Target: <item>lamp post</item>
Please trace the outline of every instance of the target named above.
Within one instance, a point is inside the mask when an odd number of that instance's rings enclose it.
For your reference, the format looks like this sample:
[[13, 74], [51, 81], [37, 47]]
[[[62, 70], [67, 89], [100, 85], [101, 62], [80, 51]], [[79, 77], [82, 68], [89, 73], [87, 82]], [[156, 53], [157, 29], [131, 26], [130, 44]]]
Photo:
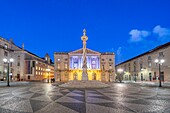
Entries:
[[46, 69], [46, 70], [48, 73], [48, 84], [49, 82], [49, 73], [51, 69]]
[[155, 59], [155, 63], [158, 64], [159, 64], [159, 87], [162, 87], [161, 82], [161, 70], [160, 66], [166, 61], [163, 59]]
[[15, 60], [12, 58], [9, 59], [5, 58], [3, 60], [4, 63], [7, 63], [8, 67], [7, 72], [7, 86], [9, 87], [10, 86], [9, 83], [9, 64], [13, 62]]
[[124, 70], [120, 68], [116, 71], [119, 73], [120, 73], [119, 78], [120, 84], [122, 80], [122, 75], [121, 75], [123, 71]]

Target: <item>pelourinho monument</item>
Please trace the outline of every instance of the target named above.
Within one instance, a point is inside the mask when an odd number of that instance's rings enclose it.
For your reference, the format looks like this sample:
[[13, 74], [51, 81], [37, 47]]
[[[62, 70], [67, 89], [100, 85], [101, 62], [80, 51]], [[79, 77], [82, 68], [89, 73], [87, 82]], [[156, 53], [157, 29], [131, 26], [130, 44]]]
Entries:
[[87, 66], [86, 53], [86, 42], [88, 39], [88, 37], [86, 35], [86, 31], [84, 28], [83, 33], [83, 37], [82, 35], [81, 39], [83, 42], [83, 62], [82, 71], [83, 69], [82, 76], [82, 80], [88, 80]]
[[98, 80], [90, 80], [88, 79], [87, 64], [87, 53], [86, 42], [88, 39], [88, 37], [86, 35], [86, 31], [84, 28], [83, 33], [83, 37], [82, 35], [81, 39], [83, 43], [83, 47], [82, 50], [83, 48], [82, 57], [82, 61], [83, 59], [82, 66], [82, 75], [81, 80], [76, 80], [78, 79], [72, 80], [71, 80], [61, 85], [59, 85], [59, 87], [68, 88], [102, 88], [109, 87], [109, 85]]

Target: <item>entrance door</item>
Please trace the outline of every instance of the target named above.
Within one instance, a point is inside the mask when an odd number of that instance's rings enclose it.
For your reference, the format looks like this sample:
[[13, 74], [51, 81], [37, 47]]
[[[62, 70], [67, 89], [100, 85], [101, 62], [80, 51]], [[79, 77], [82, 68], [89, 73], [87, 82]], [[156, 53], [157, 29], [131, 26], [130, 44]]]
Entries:
[[78, 80], [78, 76], [77, 73], [74, 73], [73, 78], [73, 80]]
[[17, 74], [17, 80], [20, 81], [20, 74]]
[[153, 74], [149, 73], [149, 80], [152, 81], [152, 75]]
[[161, 72], [161, 80], [164, 81], [164, 72]]
[[141, 81], [143, 81], [143, 73], [141, 73]]
[[92, 80], [96, 80], [96, 73], [93, 73], [92, 76]]

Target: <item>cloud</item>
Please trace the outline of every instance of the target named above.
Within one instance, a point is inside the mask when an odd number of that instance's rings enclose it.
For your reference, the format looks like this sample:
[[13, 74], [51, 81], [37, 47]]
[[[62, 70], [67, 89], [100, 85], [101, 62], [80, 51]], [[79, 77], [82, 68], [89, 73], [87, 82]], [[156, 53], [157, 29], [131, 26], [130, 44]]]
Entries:
[[153, 28], [153, 33], [156, 34], [161, 38], [165, 38], [170, 37], [170, 29], [161, 27], [162, 26], [158, 25]]
[[117, 55], [120, 55], [121, 53], [122, 47], [119, 47], [117, 51]]
[[144, 37], [146, 37], [150, 35], [150, 32], [143, 30], [139, 31], [141, 30], [134, 29], [130, 31], [129, 34], [130, 36], [131, 34], [130, 40], [128, 41], [133, 42], [138, 42], [142, 41]]

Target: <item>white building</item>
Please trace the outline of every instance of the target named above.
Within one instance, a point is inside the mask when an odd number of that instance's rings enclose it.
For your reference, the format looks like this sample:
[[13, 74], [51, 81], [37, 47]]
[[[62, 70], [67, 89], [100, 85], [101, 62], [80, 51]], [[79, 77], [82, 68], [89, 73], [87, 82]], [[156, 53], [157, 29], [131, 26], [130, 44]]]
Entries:
[[[3, 38], [0, 38], [0, 80], [5, 80], [7, 75], [7, 63], [6, 65], [3, 61], [4, 58], [10, 59], [11, 58], [15, 59], [13, 63], [10, 63], [10, 76], [11, 80], [37, 80], [42, 81], [43, 79], [54, 78], [54, 67], [52, 63], [48, 54], [45, 55], [45, 58], [41, 58], [38, 56], [24, 49], [24, 43], [22, 46], [22, 48], [21, 48], [14, 44], [12, 40], [9, 41]], [[50, 69], [50, 71], [47, 71], [47, 69]]]
[[159, 64], [157, 63], [155, 63], [155, 59], [163, 59], [166, 61], [160, 66], [161, 72], [161, 80], [164, 81], [170, 81], [170, 42], [167, 43], [162, 45], [161, 45], [149, 51], [135, 57], [128, 60], [117, 65], [116, 66], [116, 70], [121, 68], [122, 70], [123, 68], [123, 79], [126, 80], [137, 80], [144, 81], [142, 80], [151, 81], [157, 81], [159, 78]]

